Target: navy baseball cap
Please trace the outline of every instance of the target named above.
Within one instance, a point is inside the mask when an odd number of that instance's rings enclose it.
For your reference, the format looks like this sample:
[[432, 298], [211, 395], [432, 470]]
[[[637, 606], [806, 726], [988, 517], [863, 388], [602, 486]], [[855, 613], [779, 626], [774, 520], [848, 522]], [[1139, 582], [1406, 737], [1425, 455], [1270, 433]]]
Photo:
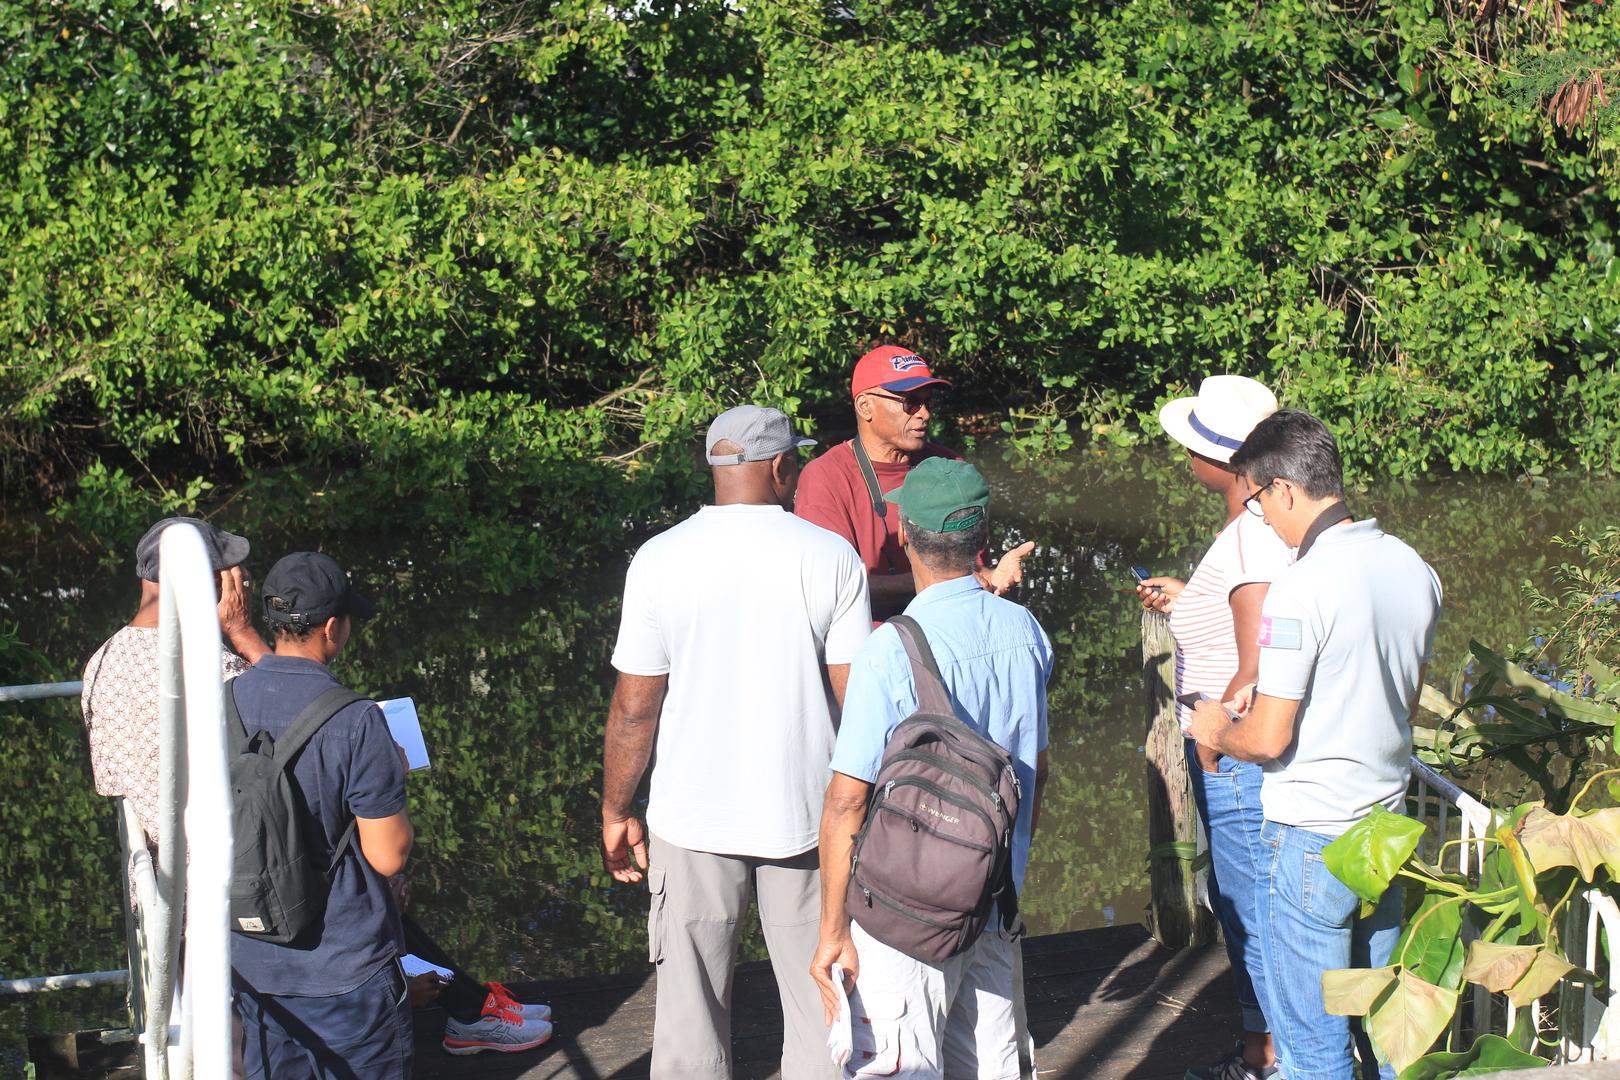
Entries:
[[228, 532], [204, 520], [191, 517], [178, 516], [163, 519], [151, 526], [138, 542], [136, 548], [136, 570], [138, 578], [153, 582], [159, 581], [159, 546], [162, 533], [171, 525], [185, 524], [197, 527], [209, 555], [214, 573], [239, 565], [247, 559], [250, 552], [249, 542], [242, 536]]
[[264, 616], [270, 623], [304, 628], [322, 625], [331, 618], [344, 614], [363, 619], [376, 615], [376, 608], [370, 600], [354, 591], [344, 570], [329, 555], [313, 552], [297, 552], [283, 557], [271, 569], [263, 582], [262, 597]]

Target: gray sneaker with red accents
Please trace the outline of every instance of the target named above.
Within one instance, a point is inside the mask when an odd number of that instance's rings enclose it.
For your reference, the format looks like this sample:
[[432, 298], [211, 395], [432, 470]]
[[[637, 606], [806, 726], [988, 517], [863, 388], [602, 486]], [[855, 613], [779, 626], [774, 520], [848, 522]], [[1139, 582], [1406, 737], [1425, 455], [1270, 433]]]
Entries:
[[1250, 1065], [1244, 1061], [1241, 1042], [1229, 1055], [1210, 1065], [1189, 1069], [1185, 1074], [1185, 1080], [1285, 1080], [1276, 1065], [1259, 1067]]

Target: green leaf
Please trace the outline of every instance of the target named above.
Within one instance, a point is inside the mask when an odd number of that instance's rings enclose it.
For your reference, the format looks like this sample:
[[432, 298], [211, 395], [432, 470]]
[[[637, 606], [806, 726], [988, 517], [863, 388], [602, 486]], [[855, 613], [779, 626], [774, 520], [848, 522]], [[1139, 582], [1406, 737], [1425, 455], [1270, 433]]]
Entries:
[[1410, 918], [1393, 954], [1405, 969], [1434, 984], [1453, 989], [1461, 985], [1465, 953], [1461, 935], [1463, 905], [1454, 897], [1444, 894], [1431, 893], [1426, 895], [1417, 912]]
[[1468, 1050], [1455, 1052], [1437, 1052], [1426, 1055], [1399, 1073], [1397, 1080], [1448, 1080], [1452, 1078], [1484, 1075], [1493, 1072], [1547, 1067], [1547, 1062], [1515, 1047], [1506, 1039], [1493, 1033], [1479, 1036]]
[[1457, 1004], [1458, 992], [1429, 983], [1403, 970], [1394, 989], [1377, 1001], [1368, 1015], [1367, 1029], [1377, 1048], [1398, 1071], [1403, 1070], [1424, 1055], [1447, 1028]]
[[1399, 868], [1415, 850], [1424, 830], [1422, 822], [1375, 807], [1373, 811], [1322, 850], [1323, 864], [1364, 902], [1375, 903], [1380, 899]]
[[1583, 699], [1554, 687], [1517, 664], [1508, 660], [1476, 641], [1470, 640], [1470, 652], [1479, 663], [1503, 682], [1537, 700], [1553, 714], [1575, 720], [1612, 728], [1620, 718], [1620, 712], [1613, 707], [1600, 702]]

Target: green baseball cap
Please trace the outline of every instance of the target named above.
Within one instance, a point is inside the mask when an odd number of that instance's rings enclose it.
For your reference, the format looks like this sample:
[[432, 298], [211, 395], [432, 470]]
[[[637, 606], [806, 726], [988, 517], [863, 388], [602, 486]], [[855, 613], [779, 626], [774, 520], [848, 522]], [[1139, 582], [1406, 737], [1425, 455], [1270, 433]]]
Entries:
[[[902, 484], [885, 495], [885, 501], [896, 503], [903, 518], [921, 528], [935, 532], [956, 532], [975, 527], [983, 520], [990, 497], [988, 485], [978, 470], [966, 462], [942, 457], [933, 457], [925, 460], [910, 470]], [[947, 521], [954, 513], [970, 509], [979, 510], [977, 514], [964, 514], [956, 519]]]

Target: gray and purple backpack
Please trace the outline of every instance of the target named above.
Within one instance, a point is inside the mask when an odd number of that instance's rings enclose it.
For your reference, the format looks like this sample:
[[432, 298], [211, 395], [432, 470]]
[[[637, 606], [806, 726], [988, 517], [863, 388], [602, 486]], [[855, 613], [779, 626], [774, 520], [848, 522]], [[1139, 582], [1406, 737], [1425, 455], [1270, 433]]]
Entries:
[[993, 911], [999, 911], [1006, 930], [1021, 933], [1012, 870], [1011, 843], [1021, 795], [1010, 752], [984, 737], [957, 716], [924, 632], [910, 616], [891, 618], [910, 659], [919, 703], [917, 711], [896, 726], [889, 739], [874, 784], [865, 824], [855, 838], [845, 910], [872, 937], [920, 961], [936, 965], [966, 950], [980, 937]]

